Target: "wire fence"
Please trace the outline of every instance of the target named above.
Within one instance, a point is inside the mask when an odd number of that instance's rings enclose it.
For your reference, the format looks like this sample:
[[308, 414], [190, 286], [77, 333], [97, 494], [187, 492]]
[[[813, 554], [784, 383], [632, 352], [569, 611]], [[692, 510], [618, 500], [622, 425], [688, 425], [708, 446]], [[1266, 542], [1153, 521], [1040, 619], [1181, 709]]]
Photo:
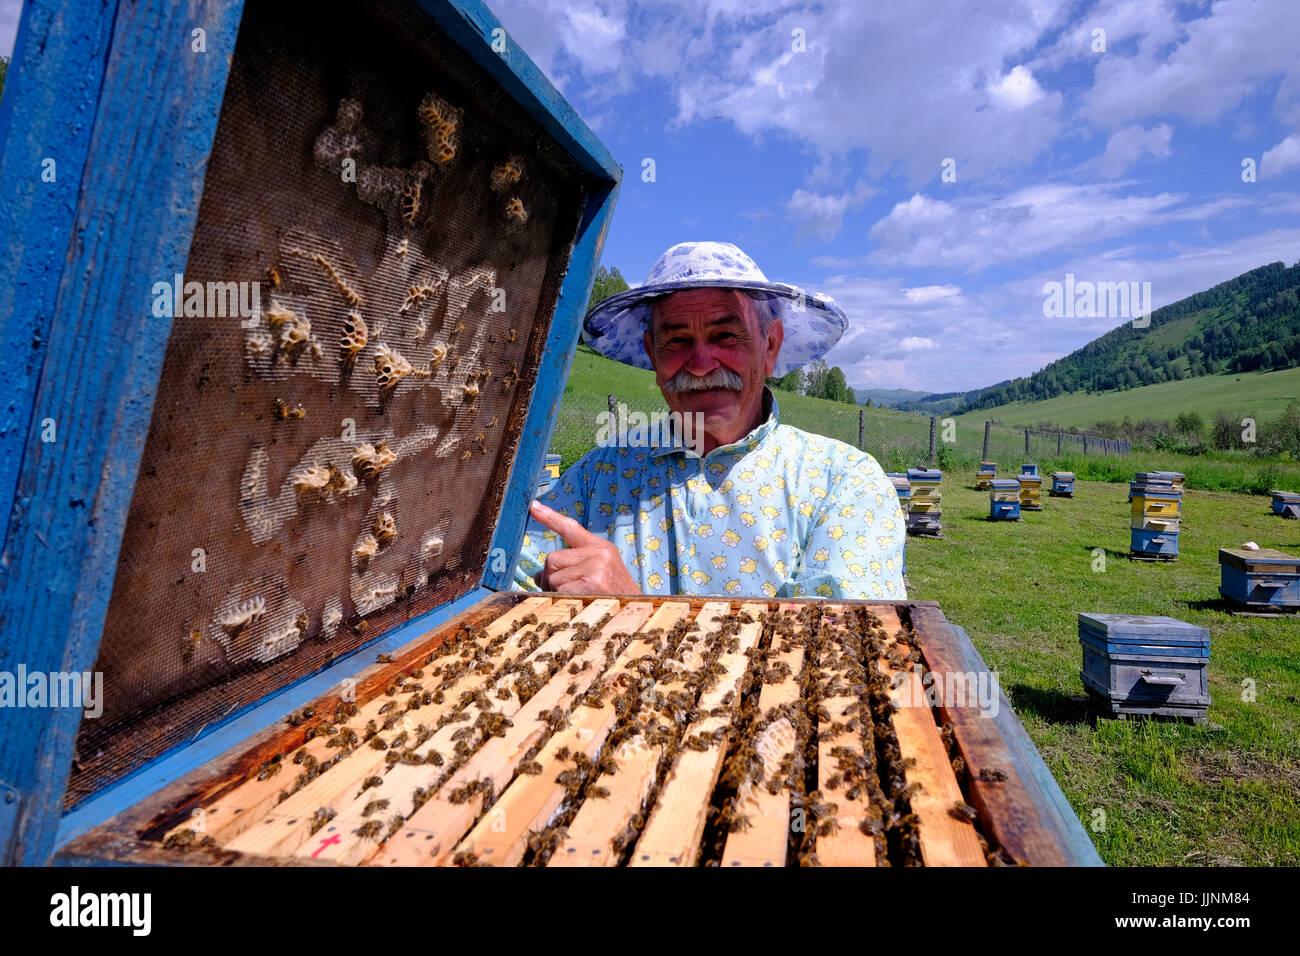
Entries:
[[[1001, 471], [1025, 461], [1045, 460], [1075, 454], [1128, 455], [1129, 443], [1099, 436], [1029, 428], [1013, 428], [946, 417], [930, 417], [883, 408], [868, 408], [777, 391], [781, 421], [802, 430], [834, 438], [871, 453], [887, 472], [901, 472], [913, 467], [932, 466], [973, 472], [981, 460], [998, 461]], [[604, 395], [566, 391], [555, 426], [550, 450], [561, 454], [561, 469], [566, 469], [605, 437], [613, 437], [634, 411], [648, 417], [668, 412], [660, 396], [637, 393]]]

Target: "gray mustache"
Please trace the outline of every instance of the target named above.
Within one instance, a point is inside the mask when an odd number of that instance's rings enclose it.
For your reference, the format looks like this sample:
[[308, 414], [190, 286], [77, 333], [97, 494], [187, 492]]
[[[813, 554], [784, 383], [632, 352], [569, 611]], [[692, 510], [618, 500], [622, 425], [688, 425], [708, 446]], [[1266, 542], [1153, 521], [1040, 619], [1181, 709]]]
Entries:
[[663, 385], [663, 391], [677, 393], [699, 390], [720, 389], [739, 391], [743, 389], [744, 382], [741, 376], [725, 368], [718, 368], [701, 377], [689, 373], [684, 369], [680, 371]]

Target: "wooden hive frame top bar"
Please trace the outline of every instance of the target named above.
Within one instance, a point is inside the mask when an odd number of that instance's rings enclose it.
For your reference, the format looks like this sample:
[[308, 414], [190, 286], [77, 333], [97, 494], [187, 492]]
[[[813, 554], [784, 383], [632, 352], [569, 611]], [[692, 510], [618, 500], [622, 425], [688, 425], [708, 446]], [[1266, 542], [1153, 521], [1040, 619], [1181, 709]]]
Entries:
[[927, 703], [919, 669], [965, 673], [982, 668], [935, 607], [919, 602], [841, 603], [496, 595], [486, 609], [414, 640], [359, 683], [355, 704], [329, 698], [195, 772], [69, 844], [64, 856], [140, 862], [407, 865], [953, 865], [1094, 863], [1078, 839], [1087, 840], [1024, 739], [1001, 720], [950, 700]]

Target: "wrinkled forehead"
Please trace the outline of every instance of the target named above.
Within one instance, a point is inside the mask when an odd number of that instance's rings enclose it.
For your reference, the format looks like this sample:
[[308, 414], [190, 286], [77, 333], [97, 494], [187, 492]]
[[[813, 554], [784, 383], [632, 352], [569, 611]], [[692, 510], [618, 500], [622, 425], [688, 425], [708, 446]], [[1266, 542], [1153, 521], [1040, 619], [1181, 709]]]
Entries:
[[656, 330], [666, 327], [687, 327], [699, 321], [721, 320], [730, 317], [736, 317], [748, 324], [758, 321], [754, 301], [740, 289], [705, 288], [678, 291], [651, 301], [648, 331], [653, 335]]

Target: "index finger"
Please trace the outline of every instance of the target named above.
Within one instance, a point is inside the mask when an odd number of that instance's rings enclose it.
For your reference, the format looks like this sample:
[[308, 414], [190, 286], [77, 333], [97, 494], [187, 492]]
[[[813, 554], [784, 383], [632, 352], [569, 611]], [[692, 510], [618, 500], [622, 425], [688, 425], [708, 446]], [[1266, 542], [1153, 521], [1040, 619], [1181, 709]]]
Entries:
[[538, 501], [534, 500], [530, 506], [530, 513], [539, 523], [558, 534], [569, 547], [580, 547], [591, 543], [596, 536], [574, 519], [561, 514]]

